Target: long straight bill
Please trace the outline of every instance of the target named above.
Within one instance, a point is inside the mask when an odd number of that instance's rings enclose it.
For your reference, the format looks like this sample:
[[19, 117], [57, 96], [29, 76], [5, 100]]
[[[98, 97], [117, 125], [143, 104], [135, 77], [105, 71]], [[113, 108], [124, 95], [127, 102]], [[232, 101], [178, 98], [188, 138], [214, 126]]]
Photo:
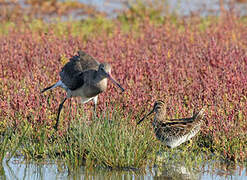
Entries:
[[124, 92], [124, 88], [122, 88], [122, 86], [113, 78], [112, 77], [110, 74], [108, 74], [108, 78], [122, 90], [122, 92]]
[[146, 118], [154, 112], [154, 108], [153, 110], [143, 117], [137, 124], [138, 125]]

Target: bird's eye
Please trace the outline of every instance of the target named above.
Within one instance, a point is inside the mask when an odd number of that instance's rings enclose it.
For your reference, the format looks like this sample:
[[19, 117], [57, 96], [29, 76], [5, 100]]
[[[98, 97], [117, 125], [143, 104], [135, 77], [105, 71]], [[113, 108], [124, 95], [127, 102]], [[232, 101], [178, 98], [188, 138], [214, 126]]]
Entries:
[[104, 65], [101, 65], [100, 68], [102, 70], [104, 70]]

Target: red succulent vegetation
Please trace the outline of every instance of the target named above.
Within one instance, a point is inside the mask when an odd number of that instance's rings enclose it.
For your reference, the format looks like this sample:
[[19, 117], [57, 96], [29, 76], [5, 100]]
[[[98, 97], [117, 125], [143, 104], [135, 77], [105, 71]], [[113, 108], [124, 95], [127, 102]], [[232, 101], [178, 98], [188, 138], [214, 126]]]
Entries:
[[[109, 61], [113, 67], [112, 74], [127, 91], [122, 93], [110, 83], [107, 91], [100, 95], [99, 100], [100, 111], [117, 105], [124, 109], [123, 113], [132, 113], [134, 122], [142, 112], [150, 109], [154, 101], [158, 99], [164, 99], [168, 104], [168, 117], [180, 117], [189, 116], [193, 109], [206, 106], [206, 125], [203, 129], [203, 133], [212, 134], [215, 144], [227, 143], [221, 147], [233, 147], [228, 142], [233, 138], [238, 137], [240, 141], [247, 141], [246, 135], [247, 125], [246, 117], [247, 113], [247, 54], [246, 50], [247, 44], [247, 25], [240, 22], [240, 18], [227, 16], [220, 20], [211, 20], [209, 26], [201, 27], [204, 23], [197, 19], [183, 19], [174, 23], [168, 19], [159, 25], [148, 22], [140, 24], [138, 30], [123, 31], [120, 23], [116, 23], [113, 32], [109, 35], [104, 32], [99, 36], [92, 36], [89, 41], [81, 39], [79, 35], [74, 37], [70, 35], [58, 38], [50, 27], [47, 34], [38, 33], [27, 29], [22, 33], [17, 28], [13, 30], [6, 36], [0, 36], [0, 114], [2, 126], [18, 125], [23, 119], [28, 117], [33, 126], [46, 123], [50, 125], [55, 123], [56, 112], [60, 101], [64, 95], [62, 90], [56, 90], [44, 94], [40, 94], [41, 89], [59, 80], [59, 72], [66, 61], [80, 49], [88, 53], [100, 61]], [[72, 108], [66, 105], [62, 114], [65, 123], [79, 116], [75, 108], [82, 108], [72, 100]], [[241, 147], [241, 159], [247, 156], [247, 146], [243, 143]]]

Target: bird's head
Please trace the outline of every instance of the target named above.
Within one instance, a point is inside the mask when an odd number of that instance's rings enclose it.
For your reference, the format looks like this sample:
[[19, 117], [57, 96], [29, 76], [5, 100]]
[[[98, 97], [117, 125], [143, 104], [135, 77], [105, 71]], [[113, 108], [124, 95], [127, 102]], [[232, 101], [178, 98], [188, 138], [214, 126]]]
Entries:
[[153, 113], [160, 114], [162, 113], [162, 115], [166, 113], [166, 105], [164, 101], [160, 100], [159, 100], [155, 102], [153, 106], [153, 109], [146, 115], [137, 123], [137, 125], [139, 124], [146, 118]]
[[102, 75], [106, 77], [109, 77], [107, 76], [111, 75], [111, 65], [108, 63], [101, 63], [98, 68], [98, 70], [101, 74]]
[[99, 65], [98, 72], [99, 74], [105, 78], [108, 78], [109, 79], [123, 91], [124, 91], [124, 90], [118, 82], [112, 77], [111, 72], [111, 67], [109, 63], [102, 63]]

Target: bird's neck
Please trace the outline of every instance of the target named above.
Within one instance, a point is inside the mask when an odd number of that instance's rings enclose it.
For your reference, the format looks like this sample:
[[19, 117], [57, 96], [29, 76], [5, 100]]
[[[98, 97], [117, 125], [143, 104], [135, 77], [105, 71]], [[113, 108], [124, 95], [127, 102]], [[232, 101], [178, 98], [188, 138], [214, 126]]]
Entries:
[[107, 78], [103, 76], [97, 72], [96, 71], [93, 81], [94, 81], [93, 85], [94, 83], [94, 86], [100, 89], [100, 91], [105, 91], [107, 87]]
[[160, 127], [166, 120], [165, 116], [166, 118], [166, 113], [164, 112], [159, 112], [161, 113], [156, 113], [153, 122], [152, 120], [152, 125], [155, 129]]
[[156, 111], [155, 118], [153, 118], [157, 121], [164, 121], [166, 116], [166, 111], [161, 109], [157, 112]]
[[99, 71], [96, 71], [94, 74], [94, 81], [100, 81], [104, 79], [105, 77], [106, 79], [106, 77], [102, 75]]

